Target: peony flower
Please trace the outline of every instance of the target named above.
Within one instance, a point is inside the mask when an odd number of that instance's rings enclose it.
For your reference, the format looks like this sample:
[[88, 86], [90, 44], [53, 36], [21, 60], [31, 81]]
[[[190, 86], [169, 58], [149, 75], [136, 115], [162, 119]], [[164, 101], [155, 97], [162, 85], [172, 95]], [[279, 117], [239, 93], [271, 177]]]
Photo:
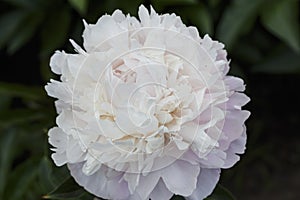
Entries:
[[246, 138], [245, 120], [249, 117], [249, 112], [240, 109], [250, 100], [243, 92], [246, 87], [241, 79], [228, 75], [229, 65], [223, 44], [213, 40], [207, 35], [201, 38], [196, 28], [184, 25], [179, 17], [174, 14], [159, 15], [151, 8], [150, 14], [144, 6], [140, 6], [138, 13], [139, 20], [118, 10], [111, 15], [102, 16], [95, 25], [84, 22], [85, 28], [83, 34], [83, 49], [71, 40], [76, 52], [75, 54], [69, 54], [62, 51], [55, 52], [50, 61], [51, 70], [60, 76], [60, 81], [52, 80], [45, 87], [48, 95], [57, 99], [55, 103], [58, 115], [56, 120], [57, 126], [49, 130], [49, 142], [53, 147], [52, 158], [57, 166], [67, 165], [76, 182], [97, 197], [116, 200], [161, 200], [170, 199], [174, 193], [192, 200], [202, 199], [211, 194], [220, 177], [220, 169], [232, 167], [239, 159], [239, 154], [244, 153]]

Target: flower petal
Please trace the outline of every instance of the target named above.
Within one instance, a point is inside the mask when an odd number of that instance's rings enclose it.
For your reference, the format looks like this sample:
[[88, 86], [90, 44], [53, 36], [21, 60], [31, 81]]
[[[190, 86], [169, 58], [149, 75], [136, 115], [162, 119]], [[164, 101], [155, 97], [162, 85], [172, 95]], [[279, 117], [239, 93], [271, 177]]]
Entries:
[[162, 179], [161, 178], [158, 182], [158, 183], [151, 193], [149, 197], [152, 200], [153, 200], [170, 199], [173, 195], [173, 193], [169, 191]]
[[220, 169], [204, 169], [206, 168], [202, 169], [198, 177], [197, 186], [197, 187], [192, 194], [188, 197], [186, 198], [189, 200], [201, 200], [205, 198], [212, 193], [219, 179], [220, 175]]
[[62, 131], [63, 130], [57, 127], [53, 127], [55, 128], [50, 129], [48, 133], [49, 137], [48, 140], [51, 145], [55, 147], [53, 150], [56, 152], [51, 155], [51, 156], [57, 166], [61, 166], [67, 163], [68, 160], [66, 154], [66, 150], [68, 141], [68, 137], [67, 134]]
[[172, 192], [180, 195], [187, 196], [191, 195], [195, 188], [196, 188], [197, 180], [200, 171], [200, 167], [197, 165], [193, 165], [187, 162], [180, 160], [178, 160], [174, 162], [174, 163], [167, 167], [162, 170], [161, 176], [167, 188]]
[[82, 171], [82, 169], [83, 163], [78, 163], [76, 164], [68, 164], [68, 167], [71, 173], [71, 174], [79, 185], [83, 186], [85, 189], [93, 194], [97, 195], [99, 197], [107, 199], [128, 199], [129, 195], [129, 191], [128, 188], [126, 180], [122, 180], [122, 173], [120, 172], [116, 175], [113, 177], [107, 178], [106, 173], [108, 170], [107, 166], [102, 165], [100, 169], [97, 172], [90, 176], [85, 175]]
[[139, 183], [136, 188], [135, 192], [131, 197], [130, 195], [130, 200], [132, 199], [140, 200], [144, 200], [149, 199], [149, 196], [157, 184], [160, 178], [160, 173], [159, 171], [155, 171], [150, 173], [145, 176], [141, 175], [140, 178]]

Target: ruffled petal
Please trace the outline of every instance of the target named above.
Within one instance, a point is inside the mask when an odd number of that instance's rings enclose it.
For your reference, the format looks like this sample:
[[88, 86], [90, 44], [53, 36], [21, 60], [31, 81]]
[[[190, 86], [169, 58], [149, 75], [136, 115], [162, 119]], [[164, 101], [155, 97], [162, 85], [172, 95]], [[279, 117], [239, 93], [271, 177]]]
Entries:
[[120, 26], [118, 22], [113, 18], [116, 18], [108, 15], [104, 15], [99, 19], [95, 25], [89, 25], [85, 23], [85, 29], [83, 33], [84, 42], [84, 46], [87, 51], [87, 52], [103, 50], [107, 50], [112, 46], [118, 45], [118, 47], [122, 50], [126, 50], [126, 46], [128, 49], [128, 30], [123, 30]]
[[54, 55], [51, 57], [50, 62], [50, 66], [52, 71], [57, 74], [62, 74], [62, 70], [63, 66], [67, 65], [66, 64], [66, 60], [67, 54], [64, 52], [56, 51]]
[[158, 183], [151, 193], [149, 197], [152, 200], [159, 200], [164, 199], [162, 200], [166, 199], [166, 200], [171, 198], [173, 195], [173, 193], [169, 191], [162, 179], [160, 179]]
[[226, 168], [224, 169], [230, 168], [240, 160], [240, 156], [236, 154], [243, 154], [245, 150], [246, 140], [247, 138], [246, 133], [246, 129], [244, 126], [244, 131], [242, 135], [242, 136], [232, 142], [229, 147], [226, 151], [227, 156], [226, 157], [225, 162], [222, 168]]
[[242, 106], [243, 106], [249, 102], [250, 100], [250, 98], [244, 94], [242, 93], [235, 93], [231, 95], [228, 101], [227, 103], [226, 101], [226, 109], [238, 109], [240, 110]]
[[187, 196], [191, 195], [195, 188], [196, 188], [197, 180], [200, 170], [200, 167], [197, 165], [193, 165], [187, 162], [180, 160], [178, 160], [174, 162], [174, 163], [167, 167], [162, 170], [161, 177], [169, 191], [173, 192], [174, 194], [178, 194], [183, 196]]
[[149, 199], [149, 196], [157, 184], [160, 178], [160, 173], [159, 171], [155, 171], [150, 173], [145, 176], [141, 175], [137, 186], [134, 193], [130, 196], [129, 200], [145, 200]]
[[85, 175], [82, 171], [82, 169], [83, 163], [79, 163], [75, 164], [68, 164], [68, 167], [71, 173], [71, 174], [79, 185], [83, 186], [85, 189], [93, 194], [97, 195], [99, 197], [107, 199], [122, 200], [128, 199], [129, 195], [129, 192], [127, 182], [124, 180], [122, 180], [122, 173], [120, 172], [115, 175], [115, 176], [108, 178], [106, 175], [107, 171], [108, 173], [108, 168], [106, 166], [102, 165], [100, 169], [97, 172], [90, 176]]
[[68, 136], [60, 128], [56, 127], [55, 127], [51, 129], [50, 129], [48, 133], [49, 137], [48, 140], [51, 145], [56, 148], [51, 149], [55, 152], [51, 155], [51, 156], [57, 166], [61, 166], [67, 163], [68, 160], [66, 155], [66, 151], [68, 140]]
[[192, 195], [186, 198], [189, 200], [201, 200], [205, 198], [212, 193], [219, 179], [220, 175], [220, 169], [207, 169], [203, 168], [198, 176], [197, 187], [192, 194]]
[[45, 90], [46, 90], [48, 95], [55, 98], [62, 100], [65, 102], [71, 103], [72, 93], [71, 89], [66, 83], [57, 81], [51, 79], [49, 83], [45, 86]]

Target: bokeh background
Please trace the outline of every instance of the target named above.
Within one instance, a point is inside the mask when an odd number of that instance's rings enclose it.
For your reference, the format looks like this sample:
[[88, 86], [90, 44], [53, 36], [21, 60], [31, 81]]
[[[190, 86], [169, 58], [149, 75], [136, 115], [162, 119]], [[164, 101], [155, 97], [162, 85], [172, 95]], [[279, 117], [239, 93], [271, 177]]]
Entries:
[[198, 27], [201, 36], [207, 33], [214, 39], [220, 40], [226, 45], [231, 63], [231, 74], [241, 77], [245, 80], [247, 87], [246, 93], [251, 97], [251, 101], [245, 108], [253, 113], [247, 122], [248, 134], [247, 152], [236, 166], [229, 170], [223, 170], [220, 183], [235, 195], [236, 199], [249, 200], [296, 200], [300, 199], [300, 56], [299, 0], [293, 0], [129, 0], [0, 0], [0, 164], [0, 200], [34, 200], [43, 198], [64, 199], [93, 199], [93, 197], [74, 184], [65, 167], [57, 168], [49, 158], [50, 152], [47, 140], [47, 129], [55, 125], [54, 99], [48, 98], [43, 88], [50, 78], [57, 78], [49, 71], [49, 59], [56, 49], [74, 52], [68, 40], [72, 37], [78, 44], [82, 44], [83, 17], [89, 23], [95, 23], [100, 16], [106, 13], [110, 14], [117, 8], [136, 16], [138, 6], [142, 3], [148, 7], [152, 4], [158, 13], [177, 13], [186, 24]]

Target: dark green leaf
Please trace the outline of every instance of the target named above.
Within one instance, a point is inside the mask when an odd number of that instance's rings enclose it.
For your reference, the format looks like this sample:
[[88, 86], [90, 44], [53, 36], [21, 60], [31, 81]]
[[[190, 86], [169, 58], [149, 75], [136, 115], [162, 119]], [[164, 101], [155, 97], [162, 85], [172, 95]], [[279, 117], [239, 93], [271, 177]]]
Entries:
[[12, 54], [26, 43], [34, 34], [39, 24], [42, 20], [42, 15], [41, 17], [40, 13], [36, 12], [31, 14], [27, 17], [22, 22], [19, 26], [16, 32], [13, 36], [8, 44], [8, 51], [11, 55]]
[[43, 199], [72, 199], [77, 198], [84, 194], [85, 193], [84, 189], [79, 186], [78, 185], [74, 180], [73, 178], [69, 177], [63, 182], [59, 185], [51, 192], [50, 193], [43, 196]]
[[13, 142], [15, 139], [15, 135], [16, 137], [15, 131], [11, 129], [4, 132], [3, 129], [1, 130], [5, 133], [2, 135], [0, 135], [1, 140], [0, 141], [0, 187], [0, 199], [3, 199], [3, 195], [6, 184], [7, 176], [9, 174], [10, 168], [12, 164], [13, 158], [15, 151], [14, 152], [15, 146], [14, 148]]
[[18, 124], [24, 123], [28, 123], [35, 120], [45, 117], [45, 114], [41, 112], [39, 112], [29, 109], [16, 109], [14, 110], [10, 110], [6, 112], [2, 112], [0, 115], [0, 127], [5, 127], [14, 126]]
[[41, 1], [39, 0], [1, 0], [8, 3], [14, 6], [22, 7], [27, 8], [36, 8], [38, 5], [38, 1]]
[[191, 23], [191, 25], [193, 25], [197, 26], [199, 31], [204, 34], [212, 34], [213, 32], [213, 22], [212, 17], [205, 6], [201, 4], [200, 4], [196, 6], [188, 6], [187, 10], [186, 10], [189, 20]]
[[66, 168], [66, 166], [58, 168], [59, 167], [54, 166], [53, 161], [48, 159], [48, 157], [44, 156], [41, 161], [40, 163], [39, 170], [39, 177], [41, 185], [44, 190], [44, 194], [54, 190], [57, 186], [62, 184], [65, 181], [70, 178], [70, 176], [69, 172]]
[[8, 109], [9, 105], [10, 105], [11, 101], [12, 98], [8, 96], [4, 96], [2, 95], [0, 99], [0, 112], [2, 112]]
[[28, 86], [17, 84], [10, 83], [0, 82], [0, 94], [2, 95], [14, 97], [19, 97], [34, 100], [38, 100], [45, 97], [45, 93], [43, 89], [40, 87]]
[[235, 198], [229, 190], [222, 186], [223, 185], [218, 184], [214, 191], [213, 191], [212, 195], [211, 195], [207, 198], [205, 199], [208, 200], [235, 200]]
[[208, 4], [212, 7], [217, 7], [220, 3], [221, 2], [223, 1], [221, 0], [211, 0], [207, 2], [209, 3]]
[[0, 21], [0, 25], [1, 29], [0, 34], [0, 49], [3, 48], [4, 44], [5, 46], [9, 40], [16, 31], [22, 21], [26, 18], [27, 14], [27, 13], [21, 10], [17, 10], [10, 12], [1, 16]]
[[299, 1], [293, 0], [285, 0], [281, 1], [276, 1], [272, 4], [268, 4], [264, 10], [262, 10], [262, 22], [267, 29], [278, 37], [284, 41], [291, 47], [295, 50], [299, 52], [300, 50], [300, 32], [299, 17], [298, 13], [299, 9]]
[[222, 17], [217, 29], [216, 35], [218, 39], [227, 45], [227, 48], [230, 49], [232, 48], [235, 42], [241, 34], [250, 29], [253, 24], [253, 21], [257, 16], [260, 5], [265, 1], [263, 0], [254, 0], [250, 2], [247, 0], [235, 0], [232, 5], [229, 5]]
[[55, 185], [54, 184], [51, 180], [52, 170], [52, 164], [47, 157], [43, 157], [39, 165], [39, 170], [38, 174], [40, 183], [40, 185], [44, 193], [45, 193], [52, 190], [53, 189]]
[[68, 0], [71, 6], [76, 10], [82, 15], [84, 15], [86, 13], [88, 6], [88, 0]]
[[53, 75], [53, 73], [51, 73], [49, 65], [50, 55], [54, 53], [54, 51], [58, 49], [67, 41], [67, 37], [69, 29], [71, 18], [70, 12], [69, 9], [65, 8], [61, 8], [50, 15], [45, 23], [41, 33], [41, 60], [40, 69], [42, 76], [44, 80], [49, 80]]
[[163, 8], [167, 6], [182, 5], [192, 5], [190, 4], [194, 5], [198, 3], [197, 0], [152, 0], [151, 3], [153, 5], [154, 9], [162, 10]]
[[52, 53], [66, 42], [71, 19], [71, 16], [69, 10], [64, 8], [60, 8], [62, 9], [57, 10], [53, 13], [47, 18], [45, 23], [41, 34], [42, 50], [42, 55], [43, 53], [45, 57]]
[[253, 67], [252, 66], [252, 71], [255, 72], [259, 72], [275, 74], [300, 73], [300, 58], [298, 54], [290, 50], [283, 49], [283, 50], [277, 53], [269, 58], [264, 62], [260, 64]]
[[36, 159], [29, 159], [24, 162], [23, 163], [18, 165], [16, 169], [10, 174], [8, 184], [6, 188], [5, 195], [7, 200], [12, 200], [23, 199], [22, 196], [26, 193], [28, 189], [35, 180], [37, 173], [37, 164]]
[[59, 185], [69, 178], [71, 177], [70, 174], [70, 173], [66, 166], [57, 168], [59, 167], [54, 166], [52, 174], [50, 178], [51, 178], [51, 180], [56, 186]]
[[181, 196], [175, 195], [170, 199], [173, 200], [185, 200], [185, 198]]
[[235, 48], [235, 51], [231, 54], [234, 54], [237, 59], [244, 61], [242, 62], [255, 63], [259, 62], [263, 59], [263, 55], [260, 50], [256, 45], [255, 47], [252, 43], [244, 42], [240, 44]]

